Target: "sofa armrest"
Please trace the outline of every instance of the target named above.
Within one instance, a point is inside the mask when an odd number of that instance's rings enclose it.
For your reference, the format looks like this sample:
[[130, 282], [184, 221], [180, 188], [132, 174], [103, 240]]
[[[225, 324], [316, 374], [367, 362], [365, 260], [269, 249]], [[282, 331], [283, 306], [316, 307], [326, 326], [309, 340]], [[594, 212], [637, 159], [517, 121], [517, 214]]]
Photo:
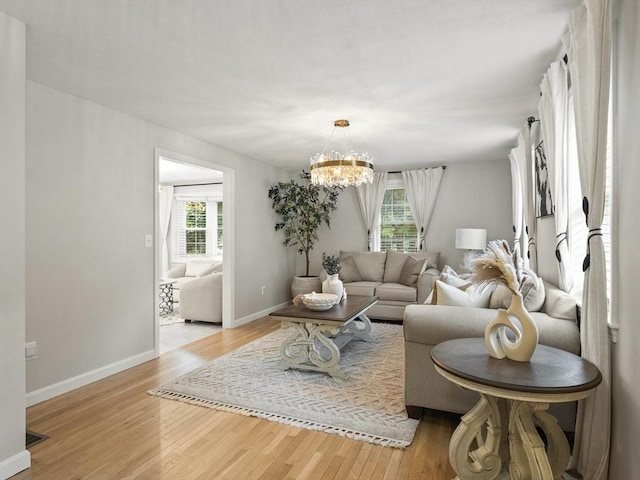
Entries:
[[168, 278], [181, 278], [185, 276], [186, 268], [186, 264], [178, 264], [173, 267], [167, 271], [166, 276]]
[[417, 286], [417, 304], [423, 304], [431, 292], [434, 282], [440, 275], [440, 270], [431, 268], [426, 270], [418, 277]]

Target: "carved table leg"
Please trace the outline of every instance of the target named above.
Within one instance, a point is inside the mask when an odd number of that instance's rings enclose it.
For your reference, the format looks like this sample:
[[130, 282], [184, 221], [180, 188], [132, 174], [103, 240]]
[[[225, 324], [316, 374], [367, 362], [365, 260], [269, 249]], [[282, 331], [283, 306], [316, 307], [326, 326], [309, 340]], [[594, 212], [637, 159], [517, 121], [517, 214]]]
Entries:
[[379, 343], [376, 339], [372, 337], [371, 332], [371, 327], [372, 325], [370, 320], [365, 314], [361, 314], [358, 318], [361, 322], [353, 321], [344, 327], [344, 331], [354, 334], [354, 339], [373, 343]]
[[449, 452], [450, 462], [457, 475], [456, 479], [465, 480], [469, 479], [486, 480], [495, 479], [501, 471], [502, 461], [499, 455], [502, 434], [501, 415], [499, 407], [495, 398], [484, 394], [480, 394], [480, 400], [472, 410], [462, 417], [461, 422], [454, 432], [450, 441]]
[[329, 373], [332, 377], [345, 380], [349, 376], [339, 368], [340, 350], [329, 336], [336, 335], [339, 331], [338, 327], [326, 325], [319, 325], [311, 323], [302, 324], [295, 322], [283, 322], [283, 328], [293, 328], [296, 332], [284, 340], [280, 347], [281, 357], [280, 367], [284, 370], [291, 368], [295, 368]]
[[[568, 460], [568, 444], [564, 435], [551, 415], [545, 412], [548, 407], [548, 403], [535, 403], [519, 401], [513, 401], [510, 414], [509, 429], [509, 439], [511, 458], [509, 469], [512, 478], [532, 480], [539, 480], [560, 479]], [[545, 434], [549, 436], [550, 452], [553, 458], [554, 468], [553, 472], [548, 458], [545, 446], [537, 432], [533, 420], [534, 414], [542, 423]], [[558, 433], [564, 438], [564, 444], [559, 437]], [[565, 462], [563, 467], [560, 467], [561, 462]]]

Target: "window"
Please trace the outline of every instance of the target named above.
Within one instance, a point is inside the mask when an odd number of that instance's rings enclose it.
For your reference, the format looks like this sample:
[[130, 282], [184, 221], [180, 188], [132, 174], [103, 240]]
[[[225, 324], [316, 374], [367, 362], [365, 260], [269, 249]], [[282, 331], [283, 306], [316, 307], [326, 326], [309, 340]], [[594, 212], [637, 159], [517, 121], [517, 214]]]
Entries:
[[417, 229], [413, 219], [410, 207], [407, 201], [404, 185], [401, 179], [397, 181], [390, 179], [387, 186], [382, 205], [379, 232], [379, 245], [381, 251], [392, 250], [402, 252], [417, 252]]
[[175, 250], [177, 259], [181, 260], [190, 259], [208, 259], [222, 254], [222, 202], [217, 202], [210, 198], [204, 197], [176, 197], [175, 205], [177, 222], [175, 240]]
[[223, 251], [223, 202], [217, 202], [217, 247], [220, 253]]

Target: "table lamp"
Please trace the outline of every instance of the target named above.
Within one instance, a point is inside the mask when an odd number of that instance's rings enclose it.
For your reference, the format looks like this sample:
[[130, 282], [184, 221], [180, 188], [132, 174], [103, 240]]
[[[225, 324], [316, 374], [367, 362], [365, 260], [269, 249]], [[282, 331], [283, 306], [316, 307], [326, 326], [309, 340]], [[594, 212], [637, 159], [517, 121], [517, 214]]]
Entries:
[[470, 270], [471, 262], [478, 252], [486, 247], [486, 229], [461, 228], [457, 228], [456, 231], [455, 248], [467, 250], [463, 262], [463, 266]]

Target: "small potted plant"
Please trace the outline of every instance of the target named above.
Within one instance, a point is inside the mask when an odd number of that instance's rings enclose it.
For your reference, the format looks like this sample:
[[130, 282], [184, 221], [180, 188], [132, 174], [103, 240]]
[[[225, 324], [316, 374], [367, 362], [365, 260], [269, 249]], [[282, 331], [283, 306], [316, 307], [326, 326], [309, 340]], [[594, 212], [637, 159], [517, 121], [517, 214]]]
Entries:
[[323, 253], [322, 265], [326, 272], [330, 276], [339, 274], [340, 268], [340, 261], [338, 256], [334, 255], [326, 255], [326, 253]]
[[323, 253], [322, 265], [329, 277], [322, 283], [322, 289], [323, 293], [331, 293], [337, 295], [341, 300], [344, 290], [343, 282], [339, 279], [340, 263], [339, 257], [335, 255], [327, 255]]

